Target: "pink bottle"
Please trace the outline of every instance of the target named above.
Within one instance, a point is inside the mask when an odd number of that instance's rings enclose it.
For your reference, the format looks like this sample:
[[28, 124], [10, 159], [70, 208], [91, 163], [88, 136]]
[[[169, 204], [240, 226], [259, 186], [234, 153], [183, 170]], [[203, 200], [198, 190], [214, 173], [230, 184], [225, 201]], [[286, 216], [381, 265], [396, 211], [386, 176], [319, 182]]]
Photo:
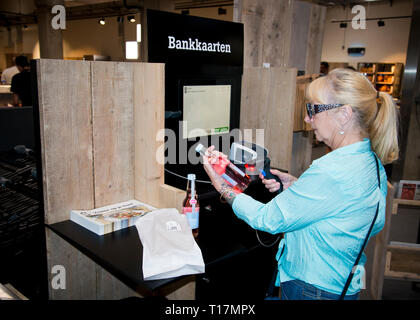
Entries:
[[[250, 183], [250, 177], [234, 165], [227, 159], [223, 157], [219, 156], [217, 162], [212, 165], [213, 169], [230, 185], [238, 192], [243, 192], [247, 188]], [[205, 149], [203, 145], [199, 144], [195, 150], [202, 155], [205, 155]], [[217, 157], [215, 154], [210, 152], [211, 157]]]

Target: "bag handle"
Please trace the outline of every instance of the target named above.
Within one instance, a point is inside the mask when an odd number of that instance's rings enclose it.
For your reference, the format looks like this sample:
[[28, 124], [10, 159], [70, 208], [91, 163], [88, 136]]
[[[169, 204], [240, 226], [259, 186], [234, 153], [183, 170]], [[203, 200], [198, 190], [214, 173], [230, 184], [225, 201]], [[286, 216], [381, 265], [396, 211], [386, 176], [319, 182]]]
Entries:
[[[339, 300], [344, 300], [345, 295], [351, 282], [353, 278], [356, 267], [358, 264], [362, 255], [364, 249], [368, 241], [369, 237], [377, 218], [379, 209], [379, 200], [378, 202], [375, 215], [363, 243], [360, 251], [353, 266], [349, 275], [346, 282], [340, 297]], [[378, 160], [375, 154], [375, 158], [377, 170], [378, 184], [380, 189], [380, 177]]]

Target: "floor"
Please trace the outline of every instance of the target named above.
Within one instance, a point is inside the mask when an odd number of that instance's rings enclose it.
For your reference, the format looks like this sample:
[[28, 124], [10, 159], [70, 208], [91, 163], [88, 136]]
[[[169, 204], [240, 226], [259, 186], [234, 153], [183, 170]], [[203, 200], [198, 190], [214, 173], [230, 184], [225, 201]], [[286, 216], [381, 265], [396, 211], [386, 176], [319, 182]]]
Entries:
[[[390, 241], [411, 242], [415, 243], [417, 240], [417, 234], [420, 221], [420, 208], [408, 208], [400, 207], [397, 215], [393, 215], [391, 222]], [[383, 286], [383, 300], [420, 300], [420, 281], [416, 285], [419, 289], [413, 291], [413, 282], [400, 280], [395, 280], [385, 279]], [[367, 258], [366, 268], [367, 272], [366, 278], [367, 288], [361, 291], [360, 300], [367, 300], [372, 299], [369, 292], [370, 272], [370, 263], [372, 262], [373, 248], [371, 240], [365, 251]], [[313, 147], [312, 152], [312, 160], [316, 159], [324, 155], [326, 151], [325, 145], [321, 143]]]

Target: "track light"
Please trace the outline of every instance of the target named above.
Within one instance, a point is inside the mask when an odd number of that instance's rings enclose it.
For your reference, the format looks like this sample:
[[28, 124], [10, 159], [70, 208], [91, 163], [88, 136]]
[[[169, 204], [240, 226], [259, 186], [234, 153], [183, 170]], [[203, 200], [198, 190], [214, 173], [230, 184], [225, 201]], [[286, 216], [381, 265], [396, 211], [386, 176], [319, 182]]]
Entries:
[[377, 22], [378, 26], [378, 27], [382, 27], [385, 26], [385, 22], [382, 20], [380, 20]]
[[347, 28], [347, 23], [343, 22], [340, 23], [340, 28]]
[[224, 8], [220, 7], [219, 9], [218, 7], [218, 15], [225, 15], [227, 12], [228, 11]]
[[101, 25], [105, 25], [105, 20], [106, 19], [102, 18], [97, 22]]
[[130, 15], [132, 16], [128, 16], [127, 18], [129, 22], [134, 23], [136, 21], [134, 16]]

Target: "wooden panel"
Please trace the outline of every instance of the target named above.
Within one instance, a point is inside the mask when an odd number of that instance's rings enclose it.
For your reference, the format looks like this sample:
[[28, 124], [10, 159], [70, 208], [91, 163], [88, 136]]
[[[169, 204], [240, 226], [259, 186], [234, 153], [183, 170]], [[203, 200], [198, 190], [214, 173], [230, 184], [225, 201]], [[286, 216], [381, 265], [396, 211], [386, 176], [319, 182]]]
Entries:
[[244, 72], [242, 82], [243, 91], [241, 102], [241, 110], [240, 129], [264, 129], [264, 140], [265, 146], [269, 151], [272, 166], [288, 170], [290, 169], [290, 164], [292, 148], [292, 137], [296, 80], [296, 69], [278, 68], [244, 68]]
[[70, 209], [93, 209], [94, 205], [93, 184], [92, 148], [91, 105], [91, 88], [90, 63], [79, 61], [47, 60], [37, 60], [37, 68], [40, 121], [41, 151], [43, 174], [44, 201], [45, 213], [45, 223], [50, 224], [68, 219]]
[[389, 237], [391, 225], [391, 219], [393, 203], [394, 188], [389, 181], [387, 184], [388, 189], [387, 192], [386, 204], [385, 223], [383, 229], [375, 237], [375, 244], [373, 256], [372, 272], [371, 273], [370, 290], [372, 298], [379, 301], [382, 297], [383, 282], [385, 269], [386, 259], [386, 254], [387, 246], [389, 241]]
[[293, 132], [293, 136], [292, 155], [291, 167], [289, 171], [293, 176], [299, 177], [304, 171], [308, 169], [311, 163], [312, 151], [313, 131], [300, 131], [298, 132]]
[[159, 194], [160, 198], [160, 207], [163, 208], [175, 208], [180, 212], [182, 212], [182, 204], [185, 197], [185, 191], [165, 184], [160, 186]]
[[263, 2], [250, 0], [235, 0], [235, 21], [244, 23], [244, 67], [261, 67], [264, 62], [268, 63], [272, 66], [279, 67], [285, 65], [285, 58], [289, 48], [290, 39], [289, 26], [291, 22], [291, 5], [289, 0], [268, 0]]
[[96, 279], [97, 283], [96, 288], [96, 299], [101, 300], [118, 300], [131, 297], [142, 297], [141, 295], [134, 291], [97, 264], [96, 265]]
[[292, 2], [285, 0], [266, 0], [264, 1], [259, 1], [260, 5], [264, 8], [263, 23], [264, 28], [263, 33], [258, 34], [257, 37], [261, 37], [263, 41], [262, 63], [259, 66], [263, 63], [270, 63], [270, 67], [296, 67], [288, 63], [290, 58], [291, 53], [290, 51], [293, 34], [290, 33], [293, 16], [292, 11]]
[[413, 200], [401, 199], [397, 198], [393, 200], [392, 214], [397, 214], [398, 212], [398, 207], [399, 205], [416, 206], [420, 206], [420, 201], [418, 200]]
[[304, 121], [304, 120], [307, 113], [306, 108], [306, 102], [309, 102], [306, 98], [306, 92], [307, 88], [311, 82], [319, 76], [316, 74], [311, 74], [307, 75], [296, 77], [296, 96], [295, 103], [294, 122], [293, 131], [303, 131], [303, 130], [307, 131], [312, 130], [312, 126]]
[[309, 29], [307, 41], [306, 58], [306, 63], [305, 70], [307, 74], [319, 73], [321, 58], [323, 37], [324, 35], [325, 25], [327, 8], [323, 6], [312, 4], [311, 9], [309, 25]]
[[404, 280], [420, 280], [420, 254], [417, 252], [412, 252], [394, 251], [392, 252], [388, 251], [386, 257], [386, 262], [385, 277], [390, 278]]
[[165, 296], [168, 300], [194, 300], [195, 298], [195, 291], [196, 283], [194, 280], [194, 276], [188, 276], [190, 277], [186, 277], [183, 281], [178, 283], [174, 283], [165, 287], [165, 292], [160, 293]]
[[92, 103], [93, 125], [94, 175], [95, 199], [95, 206], [99, 207], [134, 198], [134, 143], [133, 88], [133, 65], [129, 63], [92, 62]]
[[[54, 223], [68, 219], [70, 209], [88, 209], [135, 198], [158, 207], [175, 207], [180, 210], [185, 191], [163, 185], [163, 167], [156, 159], [159, 143], [156, 139], [157, 131], [164, 128], [164, 64], [156, 64], [47, 60], [37, 60], [43, 177], [46, 223]], [[135, 295], [133, 291], [61, 238], [47, 229], [47, 255], [49, 271], [55, 265], [63, 265], [66, 270], [66, 290], [55, 290], [50, 288], [50, 299], [118, 299]], [[172, 297], [190, 299], [194, 291], [193, 284], [172, 291]], [[49, 272], [49, 286], [53, 275]]]
[[314, 52], [308, 52], [308, 38], [310, 26], [311, 12], [312, 4], [306, 2], [298, 1], [293, 1], [293, 17], [291, 25], [291, 32], [290, 51], [287, 66], [292, 67], [305, 71], [307, 57], [314, 54]]
[[[46, 227], [46, 242], [48, 261], [48, 274], [49, 298], [53, 300], [94, 299], [96, 299], [96, 264], [74, 247]], [[62, 265], [65, 269], [65, 289], [56, 289], [52, 288], [52, 278], [57, 275], [51, 273], [52, 269], [54, 265]]]
[[135, 125], [134, 131], [135, 137], [134, 141], [135, 147], [135, 198], [154, 206], [159, 207], [159, 193], [160, 185], [164, 183], [164, 170], [162, 161], [164, 150], [159, 148], [163, 143], [156, 139], [158, 132], [164, 128], [164, 68], [164, 64], [136, 64], [134, 71], [134, 81], [135, 85], [134, 96], [134, 117]]

